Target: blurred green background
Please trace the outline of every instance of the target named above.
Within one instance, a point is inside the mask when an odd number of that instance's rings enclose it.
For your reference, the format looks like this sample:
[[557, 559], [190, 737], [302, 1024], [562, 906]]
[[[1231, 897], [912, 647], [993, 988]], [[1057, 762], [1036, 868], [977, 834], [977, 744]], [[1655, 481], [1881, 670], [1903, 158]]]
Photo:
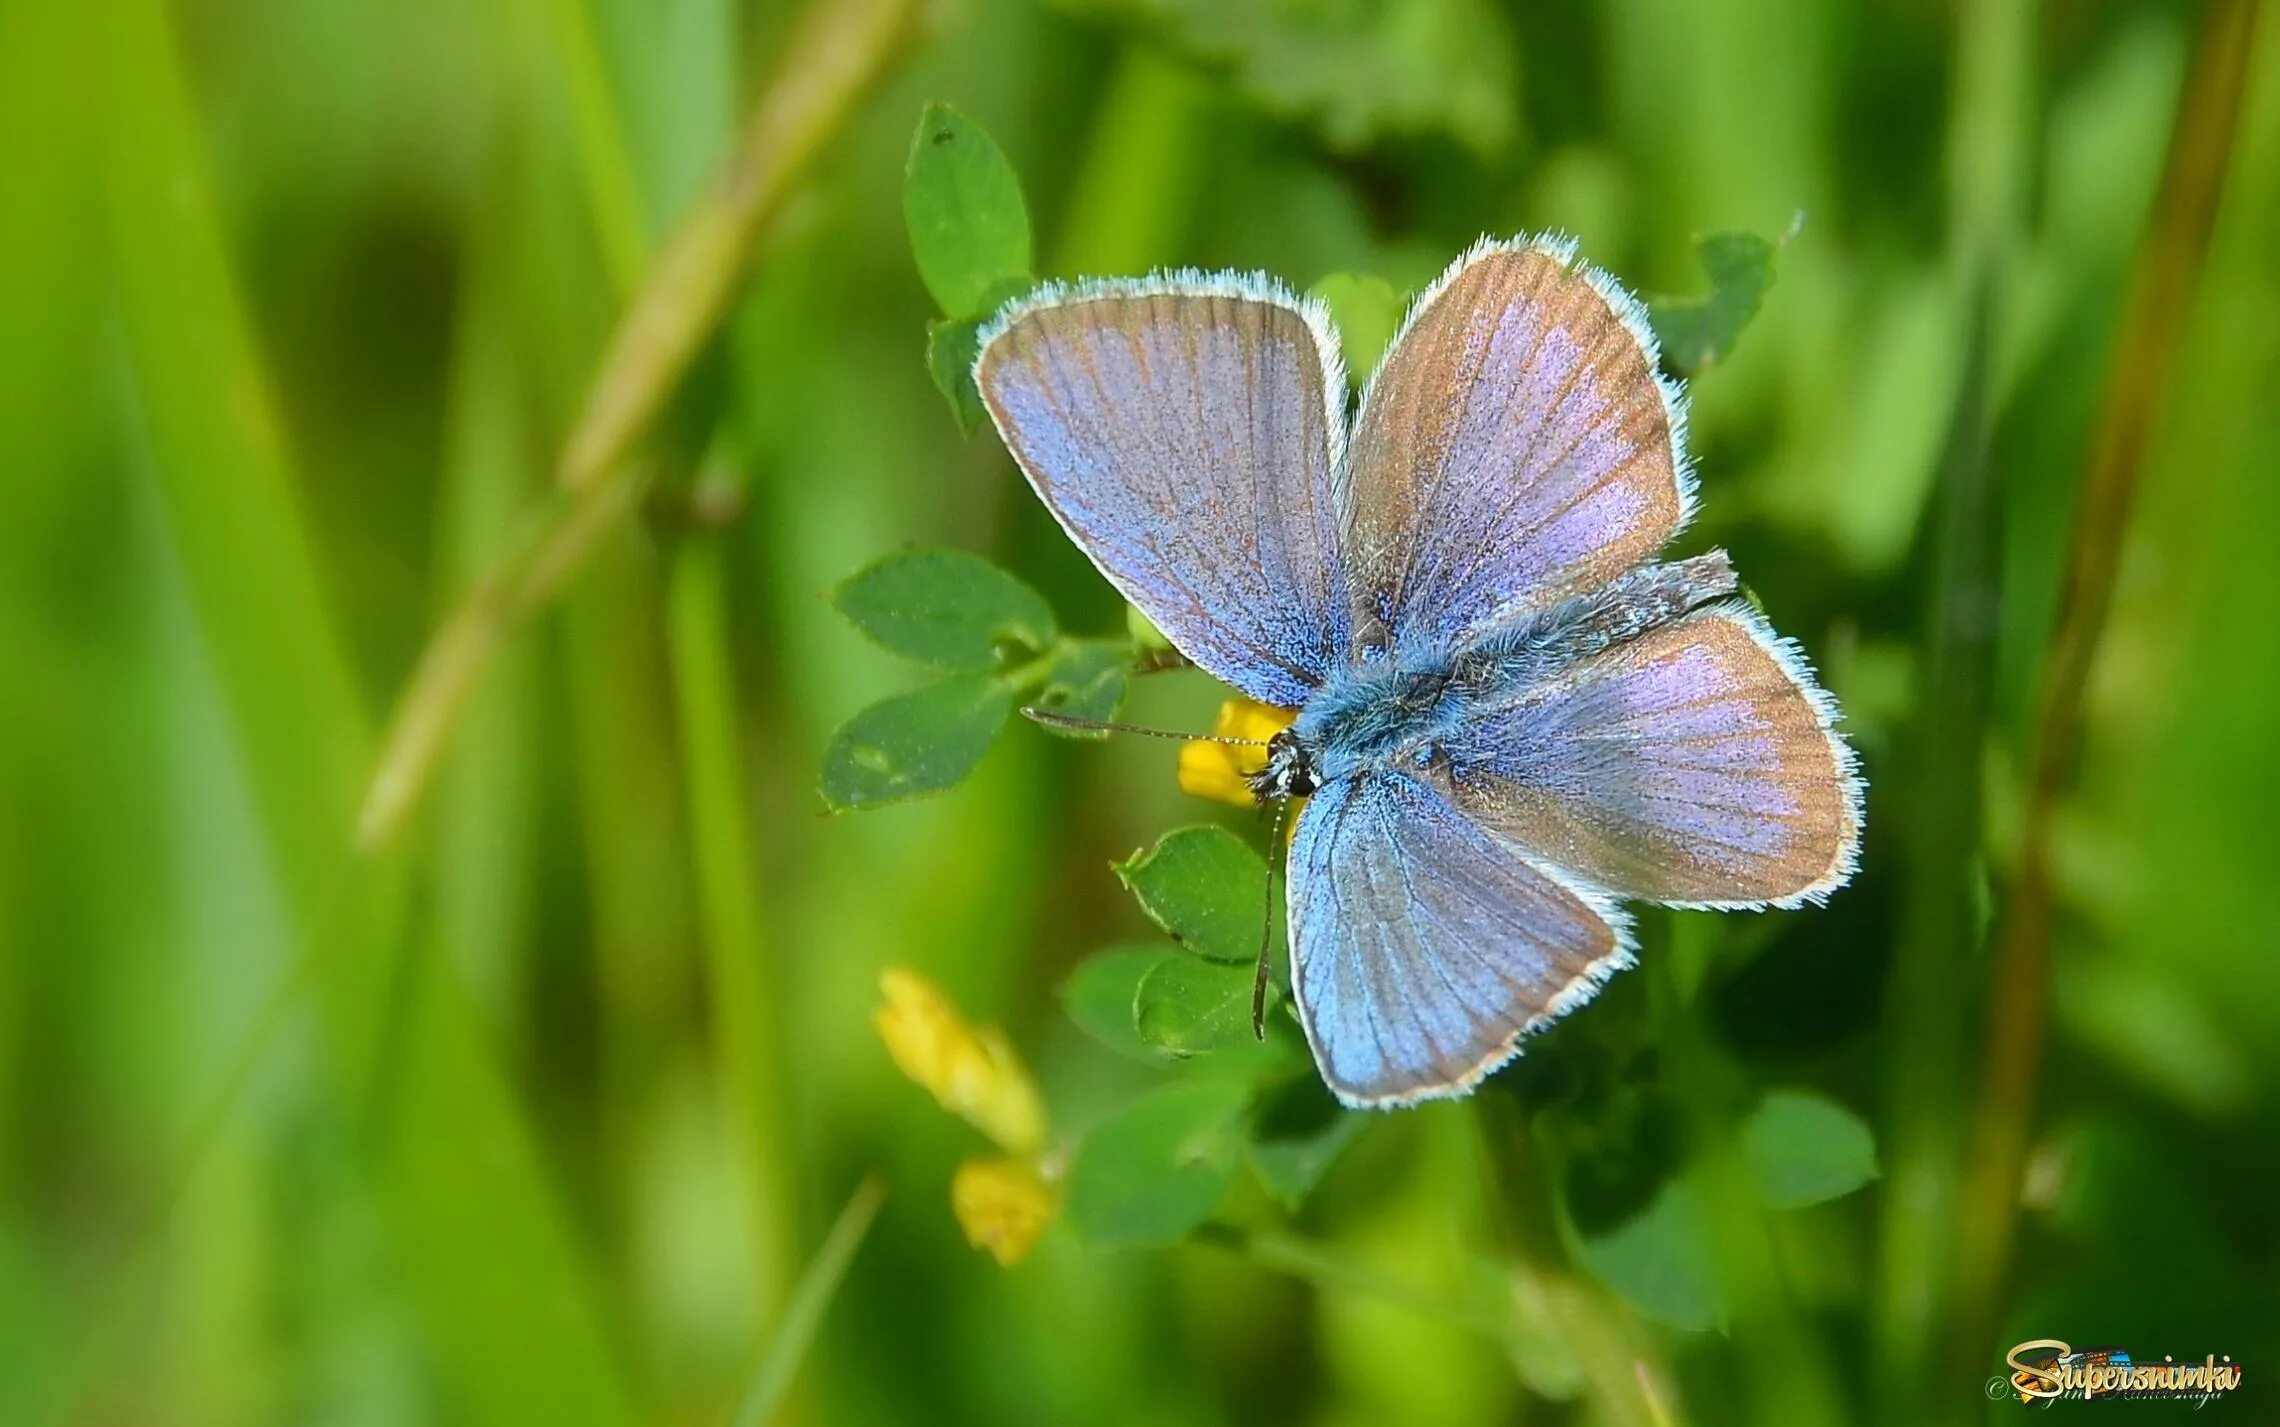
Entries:
[[[785, 1331], [788, 1290], [867, 1175], [891, 1192], [799, 1364], [781, 1415], [806, 1422], [1937, 1422], [2013, 1415], [1984, 1390], [2009, 1344], [2040, 1337], [2246, 1364], [2235, 1420], [2266, 1420], [2280, 1348], [2279, 616], [2263, 579], [2280, 493], [2280, 31], [2233, 2], [1667, 0], [1543, 6], [1476, 0], [973, 0], [911, 15], [889, 0], [532, 0], [0, 3], [0, 1422], [700, 1424], [727, 1421]], [[1083, 954], [1146, 929], [1104, 864], [1207, 810], [1174, 788], [1169, 744], [1070, 744], [1015, 727], [966, 785], [932, 802], [827, 820], [813, 789], [830, 730], [911, 677], [838, 621], [822, 594], [867, 559], [912, 542], [980, 550], [1041, 588], [1077, 632], [1118, 632], [1122, 610], [1042, 514], [991, 436], [963, 439], [932, 384], [900, 189], [912, 125], [928, 99], [951, 101], [994, 134], [1024, 180], [1044, 276], [1256, 266], [1302, 286], [1343, 270], [1414, 289], [1481, 233], [1556, 228], [1644, 292], [1698, 293], [1697, 234], [1798, 230], [1755, 322], [1693, 389], [1705, 511], [1685, 548], [1721, 543], [1840, 698], [1872, 784], [1864, 874], [1824, 911], [1643, 917], [1645, 960], [1480, 1098], [1374, 1121], [1295, 1218], [1239, 1189], [1218, 1242], [1106, 1251], [1057, 1226], [1010, 1271], [961, 1239], [945, 1185], [979, 1140], [895, 1072], [868, 1022], [882, 966], [906, 964], [1009, 1033], [1073, 1136], [1140, 1082], [1070, 1025], [1055, 989]], [[520, 608], [481, 577], [591, 510], [550, 488], [616, 321], [772, 86], [830, 86], [833, 36], [879, 18], [893, 53], [751, 225], [750, 267], [629, 465], [579, 567]], [[1696, 1232], [1725, 1289], [1711, 1327], [1682, 1328], [1649, 1279], [1599, 1272], [1576, 1238], [1634, 1214], [1682, 1158], [1714, 1163], [1738, 1106], [1769, 1085], [1813, 1088], [1870, 1123], [1882, 1176], [1862, 1192], [1789, 1213], [1709, 1190]], [[384, 728], [431, 632], [474, 591], [513, 613], [410, 821], [377, 852], [352, 837]], [[1142, 681], [1134, 716], [1202, 729], [1220, 694], [1189, 672]], [[2094, 636], [2078, 698], [2050, 650], [2066, 609]], [[1553, 1236], [1498, 1225], [1557, 1177]], [[2071, 562], [2111, 611], [2062, 599]]]

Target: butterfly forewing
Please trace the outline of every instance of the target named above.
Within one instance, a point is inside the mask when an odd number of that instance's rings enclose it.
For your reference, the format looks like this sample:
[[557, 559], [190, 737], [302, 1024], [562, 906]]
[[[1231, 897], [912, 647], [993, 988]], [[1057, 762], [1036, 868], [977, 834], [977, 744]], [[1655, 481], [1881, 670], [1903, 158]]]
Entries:
[[1343, 423], [1344, 378], [1321, 317], [1265, 281], [1199, 278], [1048, 291], [1014, 306], [984, 333], [975, 379], [1002, 437], [1040, 496], [1099, 568], [1189, 659], [1255, 698], [1283, 707], [1297, 707], [1347, 648], [1350, 598], [1338, 556], [1339, 519], [1332, 493]]
[[1534, 865], [1514, 843], [1461, 812], [1429, 785], [1396, 771], [1374, 770], [1339, 778], [1322, 788], [1302, 809], [1291, 849], [1289, 902], [1295, 999], [1319, 1068], [1332, 1090], [1349, 1105], [1389, 1106], [1463, 1092], [1514, 1053], [1521, 1037], [1577, 1004], [1629, 958], [1619, 911]]
[[1850, 877], [1859, 833], [1859, 785], [1850, 751], [1831, 729], [1834, 709], [1794, 651], [1744, 605], [1726, 604], [1695, 613], [1590, 659], [1471, 721], [1449, 747], [1455, 801], [1542, 858], [1611, 893], [1685, 905], [1741, 907], [1817, 900]]
[[1570, 244], [1542, 241], [1478, 246], [1420, 300], [1366, 392], [1352, 441], [1349, 541], [1359, 634], [1406, 651], [1444, 646], [1499, 618], [1609, 579], [1656, 553], [1683, 524], [1690, 502], [1679, 399], [1657, 374], [1652, 336], [1635, 301], [1596, 271], [1573, 264]]

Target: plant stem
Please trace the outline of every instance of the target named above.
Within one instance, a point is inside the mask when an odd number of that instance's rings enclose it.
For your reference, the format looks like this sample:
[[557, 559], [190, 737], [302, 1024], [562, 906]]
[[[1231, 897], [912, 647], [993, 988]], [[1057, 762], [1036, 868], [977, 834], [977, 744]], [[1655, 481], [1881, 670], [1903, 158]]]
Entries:
[[1978, 976], [1982, 930], [1976, 902], [1986, 742], [1994, 701], [2003, 507], [1989, 451], [1994, 420], [1993, 359], [2005, 314], [2006, 279], [2020, 224], [2032, 114], [2033, 0], [1991, 0], [1959, 16], [1948, 145], [1951, 282], [1957, 320], [1956, 381], [1927, 530], [1931, 577], [1923, 611], [1924, 689], [1904, 744], [1907, 821], [1901, 830], [1907, 878], [1886, 1013], [1885, 1134], [1888, 1174], [1880, 1195], [1880, 1267], [1874, 1310], [1876, 1392], [1884, 1420], [1912, 1426], [1957, 1409], [1959, 1384], [1934, 1379], [1935, 1341], [1953, 1300], [1955, 1196], [1962, 1151], [1962, 1107], [1969, 1094], [1972, 1027], [1956, 993]]
[[[790, 1274], [795, 1228], [778, 1060], [780, 1029], [754, 848], [744, 804], [748, 791], [738, 745], [734, 660], [730, 647], [721, 534], [708, 525], [676, 543], [668, 554], [664, 640], [674, 685], [675, 738], [706, 967], [720, 1130], [743, 1199], [750, 1256], [744, 1271], [762, 1321], [778, 1310]], [[588, 200], [622, 299], [639, 303], [634, 283], [648, 257], [645, 221], [615, 97], [603, 74], [585, 0], [553, 0], [557, 39], [579, 112], [580, 147], [586, 157]], [[708, 453], [693, 491], [719, 484], [725, 509], [741, 509], [741, 474], [718, 450]], [[618, 750], [602, 749], [601, 758], [615, 761]], [[608, 489], [604, 481], [581, 489]]]
[[668, 239], [642, 292], [622, 319], [558, 466], [557, 480], [572, 491], [606, 478], [647, 430], [730, 306], [755, 243], [790, 189], [914, 29], [916, 0], [814, 0], [788, 45], [784, 59], [750, 120], [742, 145], [712, 187]]
[[2230, 170], [2256, 20], [2256, 0], [2215, 0], [2203, 10], [2168, 149], [2152, 226], [2138, 248], [2107, 390], [2086, 467], [2032, 730], [2020, 860], [1996, 944], [1986, 1062], [1963, 1191], [1961, 1278], [1954, 1352], [1960, 1372], [1976, 1372], [1983, 1365], [2009, 1265], [2026, 1143], [2047, 1021], [2055, 900], [2051, 841], [2059, 806], [2067, 791], [2082, 730], [2085, 699], [2148, 443], [2171, 378]]
[[[533, 1136], [453, 976], [405, 977], [410, 900], [400, 857], [352, 857], [350, 873], [338, 872], [372, 742], [345, 651], [325, 610], [315, 548], [301, 519], [267, 377], [250, 339], [202, 159], [195, 108], [166, 3], [138, 0], [102, 7], [104, 240], [131, 406], [129, 446], [146, 454], [170, 549], [227, 713], [238, 768], [253, 799], [279, 902], [306, 933], [293, 972], [248, 1032], [192, 1132], [183, 1178], [233, 1114], [306, 984], [321, 1018], [320, 1123], [347, 1130], [345, 1161], [385, 1238], [381, 1253], [430, 1352], [435, 1384], [457, 1420], [477, 1424], [531, 1420], [610, 1427], [632, 1419], [632, 1393], [606, 1335], [583, 1255], [541, 1166]], [[149, 1353], [128, 1364], [105, 1357], [102, 1390], [149, 1392]], [[60, 1404], [73, 1421], [91, 1412]]]
[[647, 492], [656, 470], [649, 462], [628, 466], [615, 481], [582, 491], [549, 493], [529, 521], [530, 534], [499, 559], [431, 636], [390, 724], [385, 748], [367, 787], [356, 823], [357, 846], [368, 854], [387, 848], [424, 791], [474, 689], [504, 640], [533, 614], [551, 602], [600, 541]]
[[918, 0], [815, 0], [753, 116], [740, 149], [674, 233], [621, 321], [557, 467], [559, 492], [537, 512], [535, 537], [506, 554], [434, 636], [399, 701], [357, 819], [358, 845], [369, 853], [392, 842], [423, 792], [471, 689], [507, 632], [551, 596], [591, 551], [595, 536], [633, 507], [651, 472], [629, 458], [728, 309], [756, 243], [790, 190], [915, 27]]

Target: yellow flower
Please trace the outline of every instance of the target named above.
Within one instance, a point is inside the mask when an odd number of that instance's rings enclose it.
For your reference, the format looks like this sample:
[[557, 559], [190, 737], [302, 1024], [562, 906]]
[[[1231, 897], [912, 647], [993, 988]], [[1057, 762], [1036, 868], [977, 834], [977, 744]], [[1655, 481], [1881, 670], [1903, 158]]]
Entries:
[[1265, 742], [1293, 722], [1294, 713], [1246, 698], [1237, 698], [1223, 702], [1212, 730], [1213, 737], [1254, 740], [1260, 747], [1195, 740], [1184, 742], [1179, 750], [1177, 776], [1180, 789], [1191, 795], [1246, 807], [1255, 805], [1245, 778], [1263, 769], [1266, 763]]
[[1045, 1113], [1037, 1088], [1000, 1031], [969, 1025], [934, 985], [909, 970], [891, 967], [882, 972], [880, 985], [887, 1002], [873, 1012], [874, 1024], [892, 1058], [905, 1075], [932, 1093], [945, 1108], [967, 1120], [1010, 1153], [1032, 1156], [1043, 1147], [1046, 1131]]
[[1038, 1090], [1001, 1033], [969, 1024], [933, 984], [907, 969], [891, 967], [882, 972], [880, 983], [886, 1002], [874, 1011], [874, 1023], [893, 1060], [904, 1073], [1007, 1150], [1010, 1156], [971, 1159], [958, 1166], [950, 1189], [953, 1213], [970, 1242], [1009, 1268], [1028, 1253], [1058, 1210], [1058, 1195], [1041, 1152], [1046, 1138], [1046, 1118]]
[[1057, 1207], [1057, 1194], [1033, 1162], [1017, 1158], [970, 1159], [958, 1166], [951, 1188], [952, 1210], [972, 1246], [989, 1252], [1001, 1266], [1010, 1267], [1026, 1256], [1053, 1217]]

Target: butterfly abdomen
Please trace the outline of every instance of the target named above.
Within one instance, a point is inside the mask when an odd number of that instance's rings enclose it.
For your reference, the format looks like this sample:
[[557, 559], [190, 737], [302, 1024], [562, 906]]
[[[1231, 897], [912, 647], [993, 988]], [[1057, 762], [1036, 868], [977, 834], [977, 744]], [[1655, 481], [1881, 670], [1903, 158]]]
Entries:
[[1738, 582], [1726, 552], [1719, 549], [1687, 560], [1642, 565], [1597, 589], [1567, 598], [1503, 626], [1492, 625], [1478, 640], [1452, 657], [1452, 686], [1468, 696], [1489, 697], [1515, 686], [1554, 677], [1568, 666], [1637, 637], [1737, 588]]

